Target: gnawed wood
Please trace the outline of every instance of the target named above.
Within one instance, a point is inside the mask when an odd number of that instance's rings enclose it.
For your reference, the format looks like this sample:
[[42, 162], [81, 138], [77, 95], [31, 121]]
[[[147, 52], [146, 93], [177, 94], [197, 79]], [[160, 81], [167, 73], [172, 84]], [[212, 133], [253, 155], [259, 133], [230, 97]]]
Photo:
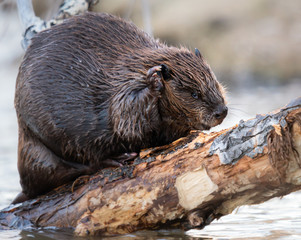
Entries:
[[199, 132], [192, 132], [190, 136], [178, 140], [170, 145], [142, 151], [137, 159], [130, 165], [115, 169], [105, 169], [94, 175], [80, 178], [75, 183], [63, 186], [45, 196], [17, 205], [12, 205], [0, 212], [0, 227], [7, 228], [43, 227], [51, 226], [60, 227], [73, 227], [77, 235], [118, 234], [127, 233], [142, 229], [175, 228], [202, 228], [213, 220], [230, 213], [238, 206], [250, 204], [257, 204], [301, 189], [301, 97], [280, 110], [270, 114], [256, 116], [256, 118], [241, 122], [232, 128], [216, 133], [206, 134]]

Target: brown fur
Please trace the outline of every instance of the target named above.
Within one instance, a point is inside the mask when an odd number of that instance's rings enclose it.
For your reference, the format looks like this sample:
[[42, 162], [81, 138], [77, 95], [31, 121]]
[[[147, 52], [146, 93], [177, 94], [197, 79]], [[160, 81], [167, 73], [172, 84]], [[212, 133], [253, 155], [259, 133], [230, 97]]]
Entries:
[[34, 197], [75, 178], [80, 175], [94, 172], [103, 167], [106, 160], [128, 152], [138, 152], [143, 148], [166, 144], [186, 135], [193, 129], [208, 129], [222, 122], [227, 113], [223, 93], [223, 89], [198, 51], [194, 54], [185, 48], [169, 47], [153, 39], [132, 24], [108, 14], [88, 13], [82, 16], [71, 18], [62, 24], [37, 34], [28, 50], [20, 67], [16, 88], [15, 104], [19, 126], [19, 135], [18, 166], [24, 195], [29, 198]]

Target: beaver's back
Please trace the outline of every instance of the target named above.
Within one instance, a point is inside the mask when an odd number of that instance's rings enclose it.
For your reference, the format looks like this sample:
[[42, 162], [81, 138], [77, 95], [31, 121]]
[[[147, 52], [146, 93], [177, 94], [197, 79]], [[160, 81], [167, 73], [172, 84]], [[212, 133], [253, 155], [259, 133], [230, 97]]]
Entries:
[[[112, 95], [118, 84], [110, 75], [109, 71], [113, 68], [116, 62], [123, 56], [136, 53], [134, 51], [143, 48], [158, 48], [158, 43], [132, 24], [107, 14], [88, 13], [82, 16], [72, 18], [61, 24], [53, 27], [38, 34], [34, 37], [22, 63], [17, 81], [16, 90], [15, 104], [20, 124], [26, 126], [47, 146], [53, 150], [56, 154], [74, 157], [72, 151], [78, 146], [84, 148], [100, 136], [111, 130], [108, 124], [108, 100]], [[127, 78], [125, 73], [123, 78]]]

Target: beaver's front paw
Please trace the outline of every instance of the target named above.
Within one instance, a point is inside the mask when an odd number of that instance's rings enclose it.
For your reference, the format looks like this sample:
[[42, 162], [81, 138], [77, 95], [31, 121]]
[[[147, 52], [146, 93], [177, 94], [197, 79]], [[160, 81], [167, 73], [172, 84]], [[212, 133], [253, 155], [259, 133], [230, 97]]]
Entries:
[[163, 84], [162, 79], [163, 81], [161, 70], [162, 66], [157, 66], [150, 68], [147, 73], [147, 83], [149, 84], [149, 88], [154, 91], [161, 92], [163, 89]]
[[124, 166], [124, 164], [128, 161], [132, 160], [138, 156], [139, 155], [135, 152], [130, 152], [132, 153], [124, 153], [118, 156], [116, 156], [103, 160], [102, 163], [103, 167], [120, 167]]

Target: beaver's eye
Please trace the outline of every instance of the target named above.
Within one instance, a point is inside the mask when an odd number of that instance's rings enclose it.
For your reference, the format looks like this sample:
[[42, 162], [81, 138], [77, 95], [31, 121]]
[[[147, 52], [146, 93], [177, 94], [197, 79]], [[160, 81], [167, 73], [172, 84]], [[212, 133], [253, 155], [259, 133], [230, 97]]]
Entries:
[[198, 93], [196, 92], [192, 92], [191, 95], [194, 99], [198, 99]]

